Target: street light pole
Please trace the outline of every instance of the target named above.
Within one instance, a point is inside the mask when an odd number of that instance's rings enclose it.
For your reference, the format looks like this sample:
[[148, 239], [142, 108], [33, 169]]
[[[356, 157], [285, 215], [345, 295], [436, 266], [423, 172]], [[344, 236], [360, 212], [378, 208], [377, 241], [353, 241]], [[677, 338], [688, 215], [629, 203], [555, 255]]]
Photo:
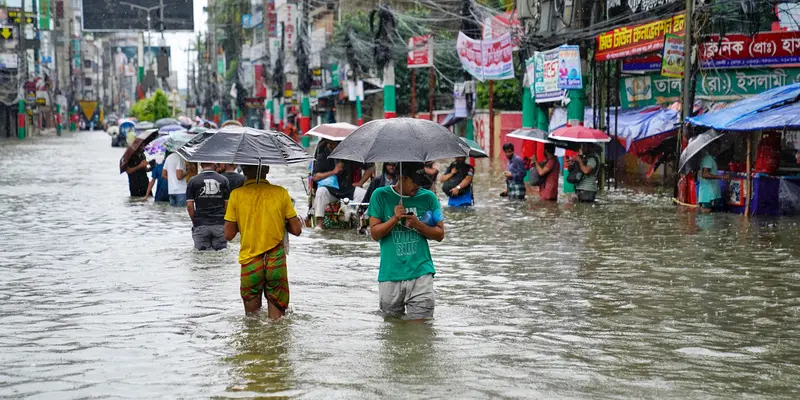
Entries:
[[[163, 0], [161, 0], [159, 6], [149, 7], [145, 7], [134, 4], [127, 2], [120, 2], [119, 5], [126, 5], [134, 9], [145, 11], [147, 14], [147, 32], [148, 36], [147, 43], [147, 47], [144, 53], [144, 58], [147, 59], [147, 54], [151, 48], [151, 30], [152, 30], [150, 13], [156, 10], [160, 10], [160, 18], [163, 28], [163, 10], [164, 6], [163, 4]], [[146, 66], [151, 70], [152, 68], [152, 57], [150, 57], [150, 63]], [[148, 90], [148, 95], [150, 94]], [[143, 63], [145, 60], [142, 60]]]

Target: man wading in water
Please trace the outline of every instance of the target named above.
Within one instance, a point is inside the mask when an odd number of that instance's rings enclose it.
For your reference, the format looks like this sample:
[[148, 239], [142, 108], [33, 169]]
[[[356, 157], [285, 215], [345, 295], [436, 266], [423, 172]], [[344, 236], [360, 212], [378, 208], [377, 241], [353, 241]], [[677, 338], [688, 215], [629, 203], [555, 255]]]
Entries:
[[241, 167], [247, 179], [243, 186], [231, 192], [225, 217], [224, 233], [226, 240], [230, 241], [241, 232], [241, 243], [239, 257], [241, 268], [240, 294], [247, 314], [259, 311], [262, 306], [262, 291], [268, 302], [268, 314], [271, 319], [276, 320], [284, 315], [289, 303], [289, 290], [285, 249], [283, 241], [286, 232], [296, 236], [301, 234], [302, 228], [288, 192], [285, 188], [271, 184], [265, 179], [270, 167], [264, 166], [260, 167], [262, 176], [258, 177], [259, 167], [247, 165]]
[[370, 201], [368, 212], [370, 219], [370, 232], [373, 239], [380, 241], [379, 298], [380, 309], [388, 316], [401, 317], [407, 320], [419, 322], [433, 317], [435, 302], [433, 283], [435, 271], [427, 240], [443, 241], [445, 234], [442, 213], [438, 199], [432, 192], [420, 187], [428, 180], [423, 163], [401, 163], [401, 176], [397, 184], [376, 189]]

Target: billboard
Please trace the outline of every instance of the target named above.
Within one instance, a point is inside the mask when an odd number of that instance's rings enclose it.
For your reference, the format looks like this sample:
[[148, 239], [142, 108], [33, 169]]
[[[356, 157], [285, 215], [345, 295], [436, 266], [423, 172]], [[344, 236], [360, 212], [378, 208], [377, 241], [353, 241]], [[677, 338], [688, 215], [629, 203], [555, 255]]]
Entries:
[[[138, 67], [140, 66], [137, 59], [138, 55], [138, 46], [115, 46], [113, 52], [113, 64], [116, 76], [136, 76]], [[152, 59], [155, 64], [156, 56], [161, 53], [161, 47], [157, 47], [153, 46], [145, 49], [145, 56], [147, 60]], [[170, 48], [165, 47], [168, 58], [171, 54]]]
[[[81, 0], [83, 13], [83, 30], [88, 31], [146, 31], [148, 27], [147, 18], [149, 9], [152, 30], [157, 31], [161, 29], [169, 31], [194, 31], [193, 10], [193, 0]], [[163, 26], [159, 10], [159, 4], [163, 2]]]

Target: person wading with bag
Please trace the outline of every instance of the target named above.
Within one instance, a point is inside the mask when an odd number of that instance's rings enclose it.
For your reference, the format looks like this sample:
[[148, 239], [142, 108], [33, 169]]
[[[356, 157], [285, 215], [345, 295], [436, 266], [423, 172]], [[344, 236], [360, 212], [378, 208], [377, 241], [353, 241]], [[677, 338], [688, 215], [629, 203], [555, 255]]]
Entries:
[[567, 182], [574, 184], [576, 191], [578, 202], [594, 202], [598, 190], [597, 171], [600, 163], [595, 151], [595, 146], [584, 143], [582, 143], [578, 155], [567, 161], [567, 165], [569, 169], [569, 173], [567, 178]]
[[457, 157], [453, 163], [448, 166], [445, 173], [439, 180], [443, 182], [442, 189], [447, 196], [451, 198], [449, 203], [452, 205], [454, 199], [460, 199], [471, 192], [471, 187], [474, 175], [474, 167], [466, 162], [466, 157]]
[[558, 186], [560, 167], [559, 163], [555, 155], [555, 145], [547, 143], [544, 147], [545, 158], [541, 164], [534, 154], [533, 158], [533, 167], [531, 170], [531, 180], [535, 176], [539, 178], [532, 186], [539, 186], [539, 192], [540, 200], [549, 201], [557, 201], [558, 193]]

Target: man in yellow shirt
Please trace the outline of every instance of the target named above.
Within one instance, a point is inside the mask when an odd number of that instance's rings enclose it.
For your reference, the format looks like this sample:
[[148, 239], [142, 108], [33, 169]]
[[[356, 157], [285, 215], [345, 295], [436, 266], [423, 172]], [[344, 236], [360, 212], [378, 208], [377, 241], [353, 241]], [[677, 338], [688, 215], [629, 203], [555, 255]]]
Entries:
[[286, 231], [298, 237], [302, 231], [302, 227], [287, 190], [283, 187], [270, 184], [266, 179], [269, 167], [261, 166], [261, 176], [258, 180], [258, 166], [241, 166], [247, 180], [244, 185], [231, 193], [225, 218], [224, 231], [226, 240], [230, 241], [240, 232], [241, 243], [238, 261], [241, 265], [241, 280], [240, 291], [246, 313], [250, 314], [259, 311], [262, 306], [261, 292], [268, 299], [268, 315], [273, 320], [282, 318], [289, 303], [289, 292], [286, 257], [283, 241]]

